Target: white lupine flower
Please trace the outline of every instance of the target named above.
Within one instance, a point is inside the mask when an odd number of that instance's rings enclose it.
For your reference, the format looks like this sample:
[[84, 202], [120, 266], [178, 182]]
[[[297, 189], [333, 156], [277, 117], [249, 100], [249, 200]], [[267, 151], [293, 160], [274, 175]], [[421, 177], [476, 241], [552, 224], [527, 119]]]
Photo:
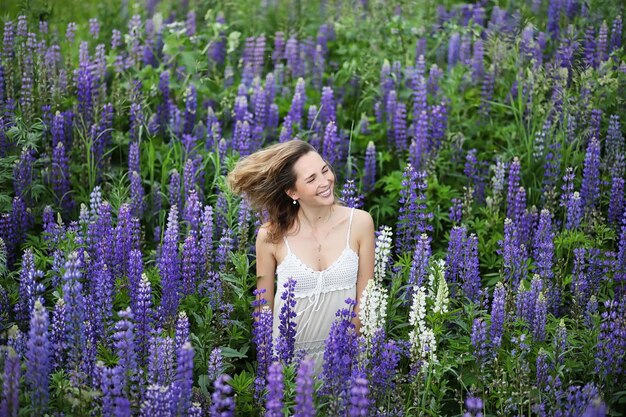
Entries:
[[409, 334], [409, 340], [411, 344], [411, 353], [414, 361], [424, 360], [422, 367], [426, 367], [430, 364], [437, 362], [436, 351], [436, 341], [434, 333], [432, 329], [428, 328], [425, 321], [426, 311], [426, 290], [422, 287], [417, 287], [413, 297], [413, 302], [409, 317], [409, 322], [413, 328]]
[[425, 291], [423, 287], [418, 286], [414, 292], [413, 297], [413, 301], [411, 309], [409, 316], [409, 323], [415, 328], [421, 328], [426, 326], [424, 321], [426, 313], [426, 295]]
[[386, 319], [388, 294], [387, 289], [375, 280], [369, 280], [361, 296], [360, 305], [359, 317], [361, 321], [361, 332], [367, 341], [371, 340], [377, 330], [383, 328]]
[[385, 276], [388, 261], [391, 250], [392, 234], [392, 229], [388, 226], [381, 226], [379, 235], [376, 240], [375, 249], [375, 263], [374, 278], [376, 281], [381, 282]]
[[436, 281], [436, 293], [434, 305], [433, 310], [434, 313], [441, 313], [443, 314], [448, 312], [449, 300], [449, 292], [448, 285], [445, 279], [444, 273], [445, 269], [445, 261], [442, 259], [435, 262], [433, 266], [433, 271], [437, 278], [433, 281]]

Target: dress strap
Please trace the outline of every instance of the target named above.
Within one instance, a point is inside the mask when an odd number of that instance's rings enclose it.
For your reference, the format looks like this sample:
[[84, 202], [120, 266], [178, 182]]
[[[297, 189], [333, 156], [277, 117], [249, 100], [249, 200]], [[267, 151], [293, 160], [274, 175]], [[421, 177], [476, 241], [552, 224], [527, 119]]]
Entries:
[[287, 239], [286, 236], [283, 236], [283, 239], [285, 243], [287, 250], [288, 254], [291, 254], [291, 249], [290, 247]]
[[355, 208], [353, 207], [351, 210], [348, 229], [347, 236], [346, 246], [349, 247], [350, 242], [350, 238], [351, 226], [354, 212]]

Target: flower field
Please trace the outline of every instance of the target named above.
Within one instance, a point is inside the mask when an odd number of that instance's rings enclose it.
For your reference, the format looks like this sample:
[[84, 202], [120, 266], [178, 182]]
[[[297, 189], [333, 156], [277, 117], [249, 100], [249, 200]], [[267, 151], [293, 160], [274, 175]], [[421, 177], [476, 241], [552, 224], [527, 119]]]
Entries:
[[[45, 12], [13, 5], [1, 19], [0, 89], [0, 416], [626, 416], [626, 53], [623, 31], [624, 6], [618, 0], [533, 0], [460, 2], [356, 0], [128, 1], [107, 0], [82, 20], [66, 21], [61, 4]], [[237, 160], [265, 146], [295, 138], [310, 142], [336, 170], [336, 193], [345, 205], [369, 211], [377, 227], [375, 273], [360, 301], [361, 334], [355, 333], [350, 299], [338, 313], [325, 346], [323, 370], [315, 375], [312, 362], [294, 349], [295, 329], [289, 299], [280, 313], [282, 331], [273, 348], [271, 315], [256, 290], [254, 243], [261, 216], [229, 189], [224, 178]], [[293, 297], [294, 281], [287, 282], [285, 296]]]

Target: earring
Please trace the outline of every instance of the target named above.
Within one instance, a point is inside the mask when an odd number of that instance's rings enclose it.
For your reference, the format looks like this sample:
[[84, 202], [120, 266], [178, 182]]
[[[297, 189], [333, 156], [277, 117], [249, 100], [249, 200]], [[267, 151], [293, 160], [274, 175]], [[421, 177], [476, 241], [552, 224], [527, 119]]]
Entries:
[[297, 204], [297, 200], [294, 199], [293, 201], [293, 205], [296, 205]]

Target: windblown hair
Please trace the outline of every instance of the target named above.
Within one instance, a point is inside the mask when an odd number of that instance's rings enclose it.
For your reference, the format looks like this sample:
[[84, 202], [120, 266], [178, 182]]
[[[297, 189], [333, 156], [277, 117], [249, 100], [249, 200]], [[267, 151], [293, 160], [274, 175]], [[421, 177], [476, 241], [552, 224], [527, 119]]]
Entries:
[[306, 142], [297, 139], [273, 145], [245, 157], [238, 162], [235, 167], [228, 175], [228, 183], [233, 192], [240, 194], [249, 201], [252, 207], [260, 213], [267, 224], [269, 242], [276, 243], [284, 236], [297, 219], [299, 205], [294, 203], [286, 192], [295, 186], [296, 175], [293, 169], [295, 163], [302, 156], [310, 152], [316, 152], [315, 148]]

